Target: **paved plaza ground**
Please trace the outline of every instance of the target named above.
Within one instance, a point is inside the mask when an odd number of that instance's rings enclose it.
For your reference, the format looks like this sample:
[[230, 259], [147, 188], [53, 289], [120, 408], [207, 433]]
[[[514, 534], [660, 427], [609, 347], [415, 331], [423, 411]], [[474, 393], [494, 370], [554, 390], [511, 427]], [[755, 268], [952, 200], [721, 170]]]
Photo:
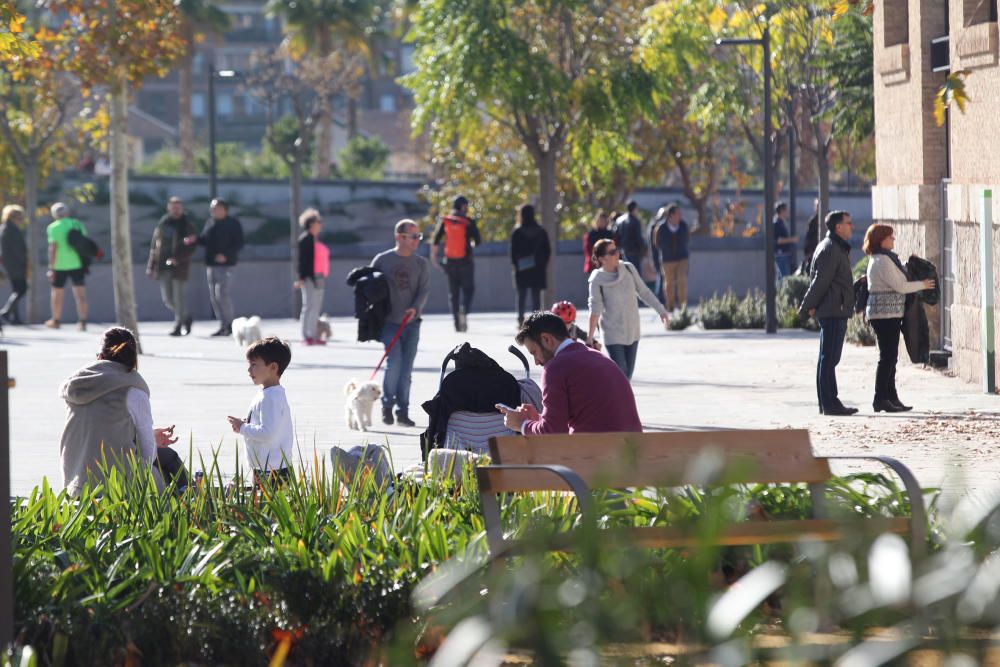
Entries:
[[[899, 458], [912, 467], [923, 485], [942, 486], [948, 490], [983, 489], [1000, 483], [1000, 399], [955, 378], [901, 362], [898, 377], [901, 398], [917, 409], [904, 415], [872, 415], [871, 406], [876, 349], [847, 345], [838, 377], [843, 401], [862, 409], [856, 417], [827, 418], [817, 413], [815, 394], [816, 333], [786, 330], [770, 336], [754, 331], [705, 331], [665, 332], [652, 312], [643, 310], [643, 336], [633, 385], [645, 429], [809, 428], [816, 452], [823, 455], [884, 454]], [[519, 375], [519, 362], [505, 350], [516, 333], [512, 314], [473, 314], [467, 335], [454, 332], [448, 316], [432, 315], [424, 319], [412, 393], [411, 414], [419, 428], [385, 427], [378, 421], [367, 436], [345, 427], [343, 386], [352, 378], [367, 379], [383, 351], [379, 344], [355, 342], [356, 321], [347, 318], [334, 320], [334, 339], [325, 347], [302, 347], [295, 320], [266, 320], [262, 331], [293, 340], [293, 360], [283, 380], [291, 402], [302, 456], [311, 461], [314, 449], [324, 458], [332, 445], [352, 446], [368, 440], [389, 443], [397, 469], [419, 461], [418, 435], [428, 423], [420, 405], [437, 391], [441, 361], [452, 347], [467, 340]], [[156, 424], [175, 424], [182, 440], [177, 446], [186, 455], [189, 443], [206, 458], [216, 447], [225, 470], [234, 469], [237, 438], [227, 427], [226, 415], [243, 415], [255, 390], [248, 379], [242, 351], [231, 338], [209, 338], [215, 323], [196, 323], [192, 336], [171, 339], [167, 322], [142, 323], [143, 355], [139, 369], [149, 384]], [[7, 327], [2, 342], [18, 385], [11, 395], [12, 488], [15, 493], [27, 493], [46, 476], [54, 485], [60, 484], [59, 441], [66, 408], [56, 392], [61, 381], [95, 356], [102, 325], [92, 324], [86, 334], [69, 327], [56, 332], [39, 327]], [[532, 376], [539, 379], [540, 368], [532, 368]]]

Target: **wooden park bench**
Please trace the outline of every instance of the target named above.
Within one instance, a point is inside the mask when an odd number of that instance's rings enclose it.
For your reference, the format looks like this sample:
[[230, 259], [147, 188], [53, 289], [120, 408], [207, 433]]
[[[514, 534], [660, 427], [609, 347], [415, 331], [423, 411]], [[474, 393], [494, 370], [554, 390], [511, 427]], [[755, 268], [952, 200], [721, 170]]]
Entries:
[[[888, 532], [910, 535], [912, 556], [923, 556], [926, 539], [926, 513], [921, 490], [909, 468], [890, 457], [814, 457], [807, 430], [768, 430], [620, 433], [496, 437], [489, 440], [492, 465], [477, 467], [476, 472], [483, 508], [488, 544], [492, 557], [514, 552], [519, 542], [504, 537], [498, 494], [541, 491], [572, 491], [584, 517], [593, 511], [590, 488], [612, 489], [654, 487], [713, 486], [704, 474], [706, 457], [737, 473], [739, 483], [808, 483], [812, 501], [812, 518], [788, 520], [756, 520], [730, 524], [714, 542], [719, 546], [758, 545], [794, 542], [804, 539], [829, 542], [841, 540], [849, 527], [843, 522], [828, 518], [824, 511], [824, 485], [833, 478], [828, 461], [835, 459], [858, 459], [876, 461], [892, 469], [902, 481], [912, 509], [910, 518], [860, 518], [850, 523], [850, 530], [863, 529], [878, 534]], [[626, 543], [652, 548], [685, 548], [705, 543], [691, 526], [654, 526], [615, 529]]]

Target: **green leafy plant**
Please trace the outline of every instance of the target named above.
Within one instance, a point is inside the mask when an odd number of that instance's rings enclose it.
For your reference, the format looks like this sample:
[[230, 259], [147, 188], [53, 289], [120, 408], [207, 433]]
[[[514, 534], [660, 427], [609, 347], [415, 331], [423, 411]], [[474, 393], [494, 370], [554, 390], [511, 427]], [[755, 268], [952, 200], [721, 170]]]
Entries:
[[717, 292], [710, 299], [702, 299], [699, 303], [699, 320], [703, 328], [707, 330], [729, 329], [733, 328], [734, 317], [739, 303], [735, 294], [730, 288], [720, 296]]
[[378, 137], [370, 137], [356, 136], [350, 139], [346, 147], [341, 151], [338, 167], [341, 176], [348, 179], [363, 180], [377, 180], [382, 178], [390, 153], [389, 147]]
[[684, 305], [679, 312], [671, 317], [667, 328], [672, 331], [682, 331], [686, 329], [694, 323], [694, 316], [688, 309], [686, 305]]
[[744, 298], [739, 302], [733, 315], [733, 327], [739, 329], [760, 329], [764, 327], [766, 322], [766, 304], [764, 296], [760, 291], [755, 289], [747, 292]]
[[777, 292], [776, 301], [780, 328], [804, 328], [817, 331], [818, 326], [814, 320], [810, 318], [804, 321], [799, 314], [799, 310], [810, 283], [810, 277], [803, 275], [792, 275], [784, 278], [780, 281]]
[[866, 275], [869, 261], [870, 258], [866, 255], [859, 260], [854, 266], [852, 270], [852, 275], [855, 280], [864, 275]]
[[862, 346], [873, 346], [877, 343], [874, 331], [865, 317], [861, 314], [854, 314], [848, 321], [846, 336], [846, 341]]

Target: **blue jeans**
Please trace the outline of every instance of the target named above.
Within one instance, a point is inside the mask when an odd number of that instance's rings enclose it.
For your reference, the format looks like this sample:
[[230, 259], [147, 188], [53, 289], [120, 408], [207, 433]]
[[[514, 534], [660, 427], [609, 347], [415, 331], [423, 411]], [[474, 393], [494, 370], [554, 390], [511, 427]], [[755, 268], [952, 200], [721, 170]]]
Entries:
[[634, 370], [637, 352], [638, 341], [636, 341], [629, 345], [606, 345], [607, 351], [609, 356], [618, 366], [630, 381]]
[[777, 277], [779, 280], [792, 274], [793, 273], [792, 258], [791, 254], [785, 254], [783, 255], [776, 255], [775, 259], [775, 263], [777, 271]]
[[[398, 414], [407, 414], [413, 366], [419, 340], [420, 320], [411, 320], [403, 330], [398, 341], [387, 356], [383, 384], [382, 406], [386, 410], [391, 410], [395, 404]], [[386, 322], [382, 329], [381, 338], [384, 346], [388, 347], [400, 327], [400, 323]]]
[[847, 318], [819, 318], [820, 332], [820, 351], [817, 369], [817, 390], [819, 406], [823, 410], [840, 406], [835, 369], [841, 358], [847, 327]]

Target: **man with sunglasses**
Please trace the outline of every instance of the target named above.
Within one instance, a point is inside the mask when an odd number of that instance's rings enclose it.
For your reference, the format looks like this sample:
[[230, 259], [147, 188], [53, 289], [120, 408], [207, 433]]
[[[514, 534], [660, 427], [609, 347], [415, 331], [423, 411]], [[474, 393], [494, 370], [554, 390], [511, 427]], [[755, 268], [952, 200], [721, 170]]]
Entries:
[[373, 259], [371, 266], [385, 275], [389, 286], [390, 309], [381, 333], [381, 339], [388, 352], [383, 382], [382, 409], [383, 423], [390, 425], [394, 423], [409, 427], [416, 426], [408, 414], [412, 371], [418, 343], [422, 311], [429, 295], [429, 272], [427, 260], [417, 254], [423, 236], [414, 220], [402, 219], [395, 225], [395, 247], [379, 254]]

